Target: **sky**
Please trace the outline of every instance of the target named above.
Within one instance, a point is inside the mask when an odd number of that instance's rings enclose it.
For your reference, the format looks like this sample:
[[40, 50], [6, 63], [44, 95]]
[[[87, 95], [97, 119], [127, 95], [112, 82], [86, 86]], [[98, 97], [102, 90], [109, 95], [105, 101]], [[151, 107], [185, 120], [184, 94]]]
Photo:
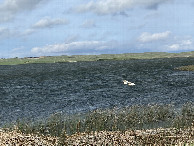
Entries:
[[85, 55], [110, 54], [131, 53], [154, 52], [177, 52], [194, 51], [194, 0], [0, 0], [0, 58], [28, 57], [49, 56], [72, 55]]

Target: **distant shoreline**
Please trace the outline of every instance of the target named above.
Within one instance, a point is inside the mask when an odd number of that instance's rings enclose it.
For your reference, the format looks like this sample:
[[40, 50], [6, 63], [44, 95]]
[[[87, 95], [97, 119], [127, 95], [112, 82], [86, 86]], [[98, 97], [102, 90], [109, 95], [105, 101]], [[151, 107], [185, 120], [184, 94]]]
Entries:
[[110, 54], [92, 55], [75, 55], [69, 56], [65, 55], [59, 56], [47, 56], [33, 57], [17, 58], [19, 57], [4, 59], [6, 58], [1, 58], [0, 61], [0, 65], [14, 65], [23, 64], [42, 63], [56, 63], [71, 62], [90, 61], [98, 61], [117, 60], [122, 60], [141, 59], [147, 59], [164, 58], [168, 58], [187, 57], [194, 57], [194, 51], [190, 51], [192, 52], [171, 53], [163, 52], [153, 52], [137, 53], [133, 53], [115, 54]]

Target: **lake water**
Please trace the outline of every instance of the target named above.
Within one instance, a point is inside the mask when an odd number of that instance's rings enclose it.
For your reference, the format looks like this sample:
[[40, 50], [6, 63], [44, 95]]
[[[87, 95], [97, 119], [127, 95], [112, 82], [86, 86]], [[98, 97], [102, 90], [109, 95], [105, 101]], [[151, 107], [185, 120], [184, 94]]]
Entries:
[[[7, 121], [14, 121], [20, 118], [40, 118], [49, 116], [50, 114], [58, 112], [69, 113], [85, 112], [99, 108], [106, 108], [127, 106], [139, 104], [172, 104], [176, 106], [179, 106], [187, 102], [194, 102], [194, 72], [182, 71], [174, 70], [175, 67], [186, 65], [194, 64], [194, 58], [175, 58], [173, 59], [162, 59], [140, 60], [114, 61], [83, 62], [69, 63], [41, 64], [31, 64], [12, 66], [0, 66], [0, 122], [1, 124]], [[135, 83], [135, 86], [124, 85], [122, 80], [127, 80]]]

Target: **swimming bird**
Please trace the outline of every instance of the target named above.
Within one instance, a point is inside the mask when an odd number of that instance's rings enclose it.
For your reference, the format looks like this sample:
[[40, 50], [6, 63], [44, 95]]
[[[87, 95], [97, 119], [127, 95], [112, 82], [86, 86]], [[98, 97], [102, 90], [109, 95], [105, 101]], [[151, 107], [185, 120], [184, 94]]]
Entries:
[[130, 82], [126, 80], [123, 80], [123, 81], [124, 84], [128, 84], [130, 86], [134, 86], [136, 84], [131, 82]]
[[131, 83], [131, 82], [127, 84], [130, 86], [134, 86], [135, 84], [136, 83]]
[[125, 84], [128, 84], [128, 81], [127, 80], [123, 80], [124, 85]]

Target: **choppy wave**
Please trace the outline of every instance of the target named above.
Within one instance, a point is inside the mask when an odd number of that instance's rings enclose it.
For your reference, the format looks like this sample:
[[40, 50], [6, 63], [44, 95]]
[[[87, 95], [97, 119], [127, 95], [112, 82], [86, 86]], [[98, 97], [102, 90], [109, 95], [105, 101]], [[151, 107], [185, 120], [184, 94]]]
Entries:
[[[66, 63], [44, 64], [34, 64], [11, 66], [0, 66], [0, 122], [11, 121], [17, 120], [19, 118], [28, 118], [45, 117], [55, 112], [62, 112], [71, 113], [84, 112], [100, 108], [104, 108], [128, 106], [136, 104], [173, 104], [177, 106], [181, 105], [187, 102], [194, 102], [194, 73], [192, 72], [174, 70], [174, 68], [184, 65], [194, 64], [194, 58], [176, 58], [172, 59], [163, 59], [141, 60], [113, 61], [86, 62]], [[122, 80], [126, 80], [134, 82], [136, 86], [128, 86], [123, 84]]]

